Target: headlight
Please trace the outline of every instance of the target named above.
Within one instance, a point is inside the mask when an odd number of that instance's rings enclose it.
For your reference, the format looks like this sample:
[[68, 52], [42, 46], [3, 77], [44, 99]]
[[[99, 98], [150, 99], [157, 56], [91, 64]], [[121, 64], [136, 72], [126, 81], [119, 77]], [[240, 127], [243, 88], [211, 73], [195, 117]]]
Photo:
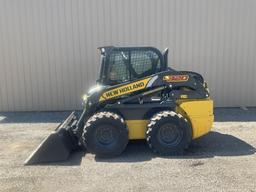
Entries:
[[85, 108], [88, 98], [88, 96], [86, 94], [82, 96], [82, 101], [83, 99], [82, 104]]
[[82, 96], [83, 101], [87, 101], [88, 97], [86, 94]]
[[208, 94], [208, 97], [210, 92], [210, 91], [206, 82], [205, 83], [205, 80], [203, 85], [205, 89]]

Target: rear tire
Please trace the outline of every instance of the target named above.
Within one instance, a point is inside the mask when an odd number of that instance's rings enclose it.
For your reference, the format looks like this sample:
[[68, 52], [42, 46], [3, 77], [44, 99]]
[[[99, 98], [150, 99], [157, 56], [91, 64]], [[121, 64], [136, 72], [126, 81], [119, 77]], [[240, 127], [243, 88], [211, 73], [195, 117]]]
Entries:
[[191, 127], [187, 120], [180, 114], [173, 111], [163, 111], [156, 114], [151, 118], [149, 123], [147, 127], [146, 136], [147, 142], [149, 146], [153, 151], [162, 155], [176, 155], [183, 154], [184, 149], [188, 147], [192, 139], [192, 132]]
[[128, 130], [122, 117], [117, 114], [110, 112], [100, 112], [95, 114], [91, 117], [88, 120], [85, 124], [82, 135], [82, 142], [85, 148], [90, 152], [95, 154], [99, 156], [106, 157], [116, 156], [122, 153], [126, 146], [128, 142]]

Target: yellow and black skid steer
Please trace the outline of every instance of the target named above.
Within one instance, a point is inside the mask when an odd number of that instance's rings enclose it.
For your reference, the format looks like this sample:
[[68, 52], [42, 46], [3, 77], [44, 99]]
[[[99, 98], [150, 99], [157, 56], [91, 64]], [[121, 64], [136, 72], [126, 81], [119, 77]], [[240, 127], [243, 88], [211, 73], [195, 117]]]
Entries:
[[206, 83], [201, 75], [197, 73], [189, 71], [177, 71], [168, 67], [168, 48], [162, 54], [158, 49], [151, 47], [119, 47], [110, 46], [99, 48], [101, 55], [101, 65], [99, 77], [96, 86], [90, 89], [87, 94], [83, 96], [83, 110], [80, 116], [72, 112], [66, 120], [56, 128], [56, 130], [47, 137], [30, 156], [24, 164], [38, 164], [66, 160], [72, 151], [81, 148], [99, 156], [111, 157], [121, 154], [125, 148], [129, 140], [141, 139], [145, 139], [152, 151], [162, 155], [179, 155], [187, 148], [192, 140], [208, 133], [211, 129], [214, 117], [213, 112], [213, 101], [210, 99], [209, 90]]

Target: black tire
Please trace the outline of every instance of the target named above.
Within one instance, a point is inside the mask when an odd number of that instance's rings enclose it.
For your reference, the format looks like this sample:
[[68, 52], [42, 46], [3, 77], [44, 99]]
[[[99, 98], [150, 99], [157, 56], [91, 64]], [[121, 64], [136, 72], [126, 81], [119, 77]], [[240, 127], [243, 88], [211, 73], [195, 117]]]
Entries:
[[117, 114], [110, 112], [100, 112], [95, 114], [91, 117], [88, 120], [85, 124], [82, 135], [82, 142], [85, 148], [90, 152], [102, 157], [107, 157], [116, 156], [122, 153], [126, 146], [128, 142], [128, 130], [126, 126], [123, 118]]
[[162, 155], [178, 155], [183, 154], [184, 149], [188, 147], [192, 139], [192, 132], [191, 127], [188, 121], [182, 115], [177, 113], [173, 111], [163, 111], [156, 114], [151, 118], [149, 123], [147, 126], [146, 136], [147, 142], [149, 146], [153, 151]]

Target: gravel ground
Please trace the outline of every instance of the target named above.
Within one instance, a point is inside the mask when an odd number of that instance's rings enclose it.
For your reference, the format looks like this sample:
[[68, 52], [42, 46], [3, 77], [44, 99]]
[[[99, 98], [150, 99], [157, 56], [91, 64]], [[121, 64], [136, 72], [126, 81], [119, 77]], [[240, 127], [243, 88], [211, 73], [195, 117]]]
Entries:
[[168, 191], [256, 191], [256, 157], [255, 153], [256, 143], [256, 108], [249, 108], [245, 110], [238, 108], [219, 108], [215, 110], [215, 122], [212, 132], [205, 136], [193, 142], [184, 156], [163, 158], [155, 155], [150, 152], [145, 142], [141, 141], [129, 143], [126, 150], [121, 156], [111, 159], [99, 159], [91, 154], [85, 154], [82, 152], [75, 152], [68, 161], [61, 163], [38, 166], [23, 166], [23, 162], [44, 137], [48, 135], [58, 124], [62, 120], [68, 115], [68, 112], [34, 113], [0, 113], [0, 191], [62, 191]]

